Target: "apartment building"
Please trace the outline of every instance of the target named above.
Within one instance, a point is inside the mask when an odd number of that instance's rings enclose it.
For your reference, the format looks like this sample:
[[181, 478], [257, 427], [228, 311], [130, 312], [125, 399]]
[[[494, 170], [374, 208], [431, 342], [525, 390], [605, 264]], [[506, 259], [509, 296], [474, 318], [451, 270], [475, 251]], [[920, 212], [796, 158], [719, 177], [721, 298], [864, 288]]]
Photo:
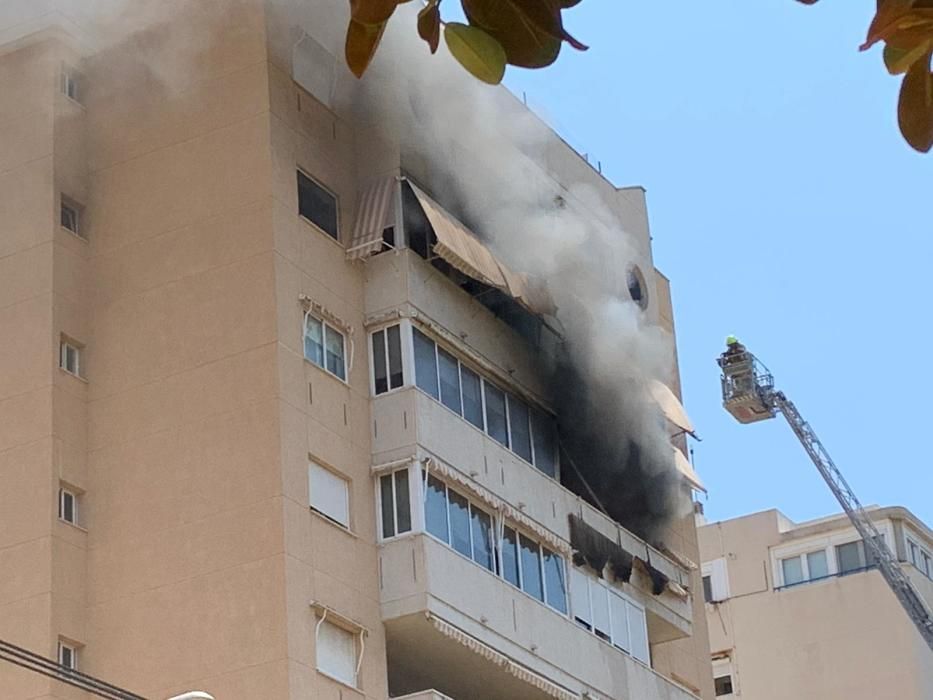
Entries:
[[[406, 150], [405, 141], [375, 118], [338, 107], [332, 96], [358, 89], [339, 59], [347, 3], [265, 0], [161, 3], [0, 0], [0, 374], [0, 638], [153, 699], [200, 687], [222, 700], [409, 698], [709, 700], [714, 696], [693, 517], [678, 517], [648, 544], [564, 484], [559, 419], [540, 360], [546, 343], [561, 343], [546, 291], [513, 270], [443, 200], [433, 182], [459, 176]], [[624, 281], [646, 324], [674, 336], [669, 283], [653, 266], [644, 191], [613, 186], [550, 131], [545, 156], [527, 163], [556, 183], [583, 184], [599, 198], [635, 251]], [[88, 697], [55, 681], [0, 662], [0, 695], [6, 700]], [[657, 394], [681, 451], [685, 429], [675, 372]], [[702, 486], [680, 451], [683, 497]]]
[[[799, 697], [854, 700], [881, 698], [917, 699], [933, 697], [933, 655], [874, 565], [845, 513], [795, 524], [776, 509], [720, 522], [706, 524], [699, 528], [703, 583], [717, 698], [752, 698], [759, 700]], [[871, 517], [923, 600], [933, 606], [933, 532], [905, 507], [870, 508]]]

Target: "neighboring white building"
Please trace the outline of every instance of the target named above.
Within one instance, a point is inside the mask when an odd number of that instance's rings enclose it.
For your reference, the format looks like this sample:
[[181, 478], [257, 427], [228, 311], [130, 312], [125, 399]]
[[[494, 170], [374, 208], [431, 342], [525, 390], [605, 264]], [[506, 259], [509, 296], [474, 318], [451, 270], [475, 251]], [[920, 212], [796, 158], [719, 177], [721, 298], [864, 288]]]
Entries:
[[[787, 698], [819, 698], [823, 700], [874, 700], [878, 698], [925, 700], [933, 697], [933, 655], [876, 568], [845, 514], [795, 524], [778, 511], [772, 510], [721, 522], [709, 523], [699, 528], [704, 592], [717, 697], [756, 700], [783, 700]], [[922, 597], [933, 606], [933, 533], [904, 507], [870, 508], [872, 519]]]

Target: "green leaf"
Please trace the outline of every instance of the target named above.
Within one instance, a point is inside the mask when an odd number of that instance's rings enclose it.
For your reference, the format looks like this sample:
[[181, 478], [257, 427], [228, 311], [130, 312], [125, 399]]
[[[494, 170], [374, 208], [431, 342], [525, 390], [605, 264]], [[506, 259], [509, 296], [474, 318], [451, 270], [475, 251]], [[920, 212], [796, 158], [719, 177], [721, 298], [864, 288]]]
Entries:
[[933, 74], [930, 69], [931, 53], [927, 53], [922, 59], [913, 63], [905, 76], [901, 89], [898, 107], [898, 119], [901, 132], [908, 143], [916, 150], [925, 153], [933, 149]]
[[460, 23], [447, 23], [444, 33], [448, 48], [453, 56], [464, 68], [481, 81], [495, 85], [501, 83], [504, 76], [507, 60], [506, 53], [500, 42], [480, 28]]

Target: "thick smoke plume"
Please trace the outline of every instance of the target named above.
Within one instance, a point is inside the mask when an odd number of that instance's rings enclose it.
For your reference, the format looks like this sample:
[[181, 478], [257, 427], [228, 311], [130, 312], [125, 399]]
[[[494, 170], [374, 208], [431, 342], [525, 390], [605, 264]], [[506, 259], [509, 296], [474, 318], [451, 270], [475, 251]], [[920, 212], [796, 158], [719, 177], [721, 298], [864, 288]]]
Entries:
[[673, 355], [670, 336], [647, 321], [628, 293], [627, 274], [633, 262], [650, 265], [650, 253], [624, 232], [597, 193], [581, 180], [563, 187], [546, 174], [547, 162], [555, 147], [555, 134], [503, 89], [487, 87], [471, 79], [444, 53], [431, 58], [415, 34], [412, 10], [395, 17], [370, 73], [352, 94], [355, 111], [385, 125], [403, 141], [403, 156], [414, 154], [427, 163], [432, 193], [462, 217], [512, 268], [544, 279], [559, 309], [556, 315], [566, 340], [554, 355], [544, 359], [561, 433], [562, 480], [576, 492], [604, 507], [613, 517], [644, 538], [657, 541], [665, 527], [684, 505], [671, 455], [670, 438], [646, 387], [650, 379], [666, 380], [670, 376]]
[[[112, 90], [146, 88], [155, 103], [169, 93], [186, 90], [187, 67], [211, 50], [217, 37], [255, 32], [261, 23], [287, 35], [288, 47], [272, 47], [270, 51], [287, 51], [308, 32], [337, 57], [333, 107], [343, 116], [386, 132], [402, 142], [403, 161], [418, 162], [433, 195], [470, 225], [514, 269], [545, 280], [558, 309], [557, 320], [566, 341], [541, 363], [548, 377], [561, 435], [562, 482], [641, 536], [657, 542], [666, 526], [686, 505], [679, 489], [666, 428], [647, 392], [647, 380], [669, 378], [673, 354], [668, 334], [650, 324], [628, 294], [626, 274], [634, 261], [651, 274], [650, 251], [619, 228], [618, 219], [584, 177], [560, 184], [548, 175], [549, 161], [561, 147], [551, 130], [504, 89], [487, 87], [468, 77], [443, 50], [433, 58], [415, 33], [416, 3], [402, 4], [366, 77], [359, 82], [348, 73], [340, 56], [348, 14], [346, 0], [177, 0], [162, 2], [132, 0], [74, 0], [75, 21], [93, 31], [98, 50], [92, 62], [109, 77], [100, 83]], [[256, 26], [236, 26], [246, 15]]]

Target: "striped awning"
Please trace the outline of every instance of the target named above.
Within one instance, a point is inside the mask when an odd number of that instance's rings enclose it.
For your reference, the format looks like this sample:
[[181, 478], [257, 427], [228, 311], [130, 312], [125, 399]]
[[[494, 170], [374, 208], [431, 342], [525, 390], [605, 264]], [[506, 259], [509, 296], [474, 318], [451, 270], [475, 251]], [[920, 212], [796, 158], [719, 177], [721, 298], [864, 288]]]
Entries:
[[649, 391], [651, 396], [658, 405], [666, 419], [686, 433], [693, 434], [695, 430], [691, 421], [680, 401], [671, 389], [664, 383], [653, 379], [649, 384]]
[[580, 696], [548, 680], [527, 668], [517, 663], [474, 637], [434, 615], [429, 613], [428, 618], [435, 629], [448, 638], [460, 644], [491, 662], [503, 668], [517, 678], [531, 685], [556, 700], [579, 700]]
[[679, 448], [672, 446], [676, 468], [693, 488], [706, 493], [707, 490], [699, 476], [688, 459]]
[[409, 183], [435, 233], [437, 241], [432, 251], [462, 273], [484, 284], [495, 288], [510, 296], [534, 314], [553, 315], [556, 309], [550, 297], [542, 287], [534, 284], [526, 275], [515, 272], [499, 260], [480, 239], [456, 218], [415, 185]]
[[382, 248], [384, 230], [395, 225], [395, 206], [400, 177], [394, 175], [377, 181], [364, 190], [361, 196], [357, 211], [357, 215], [347, 252], [348, 259], [358, 259], [368, 257]]

